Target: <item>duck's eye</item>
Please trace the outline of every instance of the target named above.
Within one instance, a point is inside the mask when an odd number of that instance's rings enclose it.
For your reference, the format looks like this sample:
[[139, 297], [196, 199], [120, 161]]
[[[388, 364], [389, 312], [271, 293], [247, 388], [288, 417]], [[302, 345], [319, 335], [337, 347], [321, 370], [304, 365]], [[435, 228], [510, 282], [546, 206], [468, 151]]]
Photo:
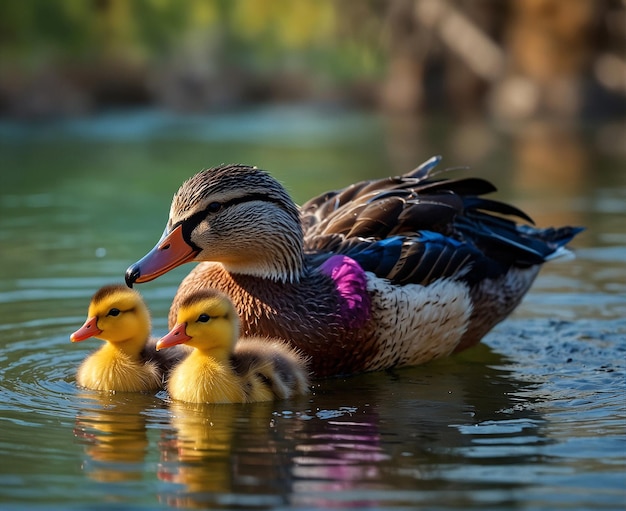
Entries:
[[219, 202], [212, 202], [206, 207], [207, 211], [211, 213], [215, 213], [219, 211], [222, 207], [222, 204]]
[[119, 315], [121, 311], [120, 310], [116, 308], [111, 308], [107, 315], [108, 316], [117, 316]]
[[204, 323], [208, 322], [211, 318], [209, 315], [205, 314], [202, 314], [198, 317], [197, 322], [201, 322]]

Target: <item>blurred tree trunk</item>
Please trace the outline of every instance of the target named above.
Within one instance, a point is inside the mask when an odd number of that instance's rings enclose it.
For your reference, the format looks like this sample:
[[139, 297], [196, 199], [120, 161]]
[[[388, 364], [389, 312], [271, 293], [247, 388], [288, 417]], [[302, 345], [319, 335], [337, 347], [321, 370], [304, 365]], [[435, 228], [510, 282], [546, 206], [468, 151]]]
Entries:
[[381, 104], [387, 111], [409, 113], [421, 112], [428, 109], [448, 111], [459, 115], [476, 113], [481, 107], [490, 82], [499, 74], [502, 63], [501, 51], [493, 39], [498, 30], [503, 11], [502, 2], [495, 0], [398, 0], [391, 3], [386, 15], [389, 35], [389, 49], [387, 73], [381, 95]]
[[605, 2], [596, 0], [514, 0], [508, 21], [504, 44], [508, 59], [506, 73], [494, 88], [492, 110], [495, 115], [508, 118], [524, 118], [538, 116], [578, 117], [582, 112], [592, 79], [593, 58], [597, 50], [598, 33]]
[[[427, 109], [443, 110], [455, 115], [480, 114], [486, 105], [493, 116], [504, 119], [557, 118], [577, 118], [591, 115], [605, 116], [624, 111], [625, 77], [621, 80], [612, 74], [624, 74], [624, 47], [609, 41], [611, 19], [626, 21], [623, 4], [614, 5], [616, 0], [513, 0], [506, 2], [495, 0], [397, 0], [386, 5], [384, 13], [389, 36], [387, 74], [381, 89], [381, 105], [386, 111], [418, 114]], [[600, 68], [605, 84], [598, 79], [598, 61], [603, 58]], [[604, 44], [612, 52], [603, 56]]]

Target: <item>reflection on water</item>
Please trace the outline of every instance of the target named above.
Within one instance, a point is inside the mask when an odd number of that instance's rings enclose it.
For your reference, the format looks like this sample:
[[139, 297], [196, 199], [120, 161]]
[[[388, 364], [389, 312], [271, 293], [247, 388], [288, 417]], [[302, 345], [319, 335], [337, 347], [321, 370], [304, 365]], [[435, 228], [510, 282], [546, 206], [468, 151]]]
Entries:
[[[174, 507], [232, 506], [265, 508], [293, 505], [304, 507], [367, 506], [400, 505], [404, 500], [435, 501], [454, 484], [458, 491], [468, 492], [470, 482], [493, 482], [493, 470], [499, 464], [508, 472], [490, 498], [502, 503], [506, 492], [522, 490], [530, 474], [544, 469], [536, 457], [549, 442], [542, 431], [546, 421], [534, 410], [529, 400], [520, 398], [530, 387], [496, 366], [505, 366], [507, 361], [483, 346], [471, 355], [431, 365], [427, 369], [417, 368], [316, 383], [313, 396], [291, 401], [237, 405], [200, 405], [157, 400], [160, 415], [159, 436], [150, 440], [148, 424], [153, 423], [148, 396], [101, 395], [94, 393], [76, 396], [84, 403], [77, 415], [74, 434], [84, 448], [83, 469], [88, 477], [106, 483], [136, 480], [146, 476], [146, 458], [159, 454], [154, 476], [164, 485], [154, 484], [155, 499]], [[509, 464], [516, 465], [517, 474], [512, 474]], [[485, 462], [484, 472], [475, 470]]]
[[[626, 500], [624, 407], [626, 335], [626, 236], [622, 227], [626, 212], [626, 163], [619, 153], [600, 155], [581, 133], [549, 125], [516, 130], [506, 135], [479, 122], [454, 129], [440, 123], [411, 123], [396, 119], [385, 124], [373, 117], [339, 119], [258, 112], [237, 117], [178, 119], [143, 117], [112, 116], [55, 128], [0, 125], [0, 134], [10, 134], [11, 143], [0, 141], [3, 164], [0, 192], [0, 438], [0, 466], [0, 506], [48, 510], [112, 505], [124, 508], [186, 507], [263, 509], [287, 507], [471, 508], [616, 509]], [[448, 166], [471, 163], [472, 172], [495, 182], [501, 190], [497, 198], [513, 201], [543, 225], [568, 223], [588, 226], [575, 242], [576, 259], [548, 264], [519, 310], [474, 350], [426, 366], [317, 382], [311, 395], [289, 401], [243, 405], [196, 406], [172, 402], [161, 392], [156, 395], [102, 394], [78, 390], [73, 380], [77, 366], [94, 347], [70, 345], [69, 335], [81, 321], [90, 296], [103, 284], [122, 281], [124, 269], [151, 246], [163, 225], [172, 193], [182, 180], [204, 166], [227, 161], [253, 163], [272, 171], [301, 203], [313, 194], [363, 178], [400, 173], [438, 152]], [[165, 333], [168, 307], [187, 266], [141, 288], [153, 314], [156, 333]], [[264, 122], [274, 127], [260, 139]]]
[[183, 404], [174, 403], [171, 408], [172, 414], [171, 424], [174, 432], [163, 440], [160, 445], [162, 464], [159, 468], [158, 476], [161, 480], [175, 483], [183, 488], [179, 495], [164, 497], [167, 502], [178, 507], [185, 507], [192, 503], [207, 500], [207, 496], [229, 492], [232, 482], [230, 461], [233, 449], [233, 431], [239, 411], [239, 407], [218, 405], [202, 407], [187, 407]]
[[112, 482], [142, 479], [144, 470], [144, 461], [149, 445], [146, 422], [144, 411], [146, 405], [145, 400], [123, 395], [90, 393], [77, 395], [86, 405], [77, 416], [73, 435], [85, 445], [85, 461], [82, 465], [84, 472], [92, 479], [103, 482]]
[[590, 155], [580, 131], [559, 124], [541, 123], [536, 122], [526, 126], [514, 139], [513, 148], [517, 166], [514, 171], [514, 186], [527, 193], [543, 194], [547, 197], [560, 196], [572, 196], [580, 193], [588, 181], [588, 174], [592, 172]]
[[[257, 403], [250, 405], [190, 405], [183, 403], [170, 403], [172, 433], [162, 440], [159, 446], [162, 461], [158, 473], [159, 479], [175, 483], [178, 487], [174, 492], [160, 496], [162, 500], [175, 507], [202, 507], [210, 503], [218, 503], [227, 496], [253, 494], [257, 507], [260, 500], [270, 504], [276, 501], [272, 497], [271, 482], [280, 480], [279, 473], [285, 460], [278, 456], [271, 426], [273, 403]], [[262, 499], [262, 495], [269, 495], [270, 499]]]

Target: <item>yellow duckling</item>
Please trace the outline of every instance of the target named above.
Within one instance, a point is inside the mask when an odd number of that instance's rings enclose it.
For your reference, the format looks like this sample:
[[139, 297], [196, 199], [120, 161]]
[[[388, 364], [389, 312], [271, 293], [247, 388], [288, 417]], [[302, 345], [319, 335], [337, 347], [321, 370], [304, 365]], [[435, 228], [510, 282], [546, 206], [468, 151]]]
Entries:
[[163, 387], [164, 374], [183, 356], [186, 350], [176, 350], [168, 357], [156, 356], [155, 345], [156, 339], [150, 339], [151, 321], [149, 312], [140, 294], [122, 285], [109, 285], [103, 287], [94, 294], [88, 309], [88, 318], [82, 327], [69, 336], [72, 342], [78, 342], [93, 337], [107, 341], [101, 348], [86, 358], [77, 370], [76, 381], [79, 386], [95, 390], [129, 392], [152, 391]]
[[308, 373], [306, 360], [296, 351], [278, 339], [258, 338], [239, 338], [239, 319], [232, 302], [227, 296], [213, 289], [208, 289], [191, 294], [183, 300], [177, 314], [177, 322], [173, 329], [156, 343], [157, 350], [183, 344], [195, 348], [186, 359], [173, 369], [166, 388], [173, 399], [196, 403], [237, 403], [267, 401], [277, 398], [284, 398], [308, 392]]

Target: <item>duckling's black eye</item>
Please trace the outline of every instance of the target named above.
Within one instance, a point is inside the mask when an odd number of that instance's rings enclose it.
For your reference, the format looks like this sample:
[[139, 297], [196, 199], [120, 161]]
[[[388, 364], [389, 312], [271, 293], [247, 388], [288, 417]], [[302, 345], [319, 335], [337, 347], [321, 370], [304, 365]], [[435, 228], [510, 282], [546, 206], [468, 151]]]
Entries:
[[207, 206], [206, 210], [211, 213], [215, 213], [219, 211], [222, 207], [222, 204], [219, 202], [212, 202]]
[[201, 322], [204, 323], [208, 322], [211, 318], [209, 315], [205, 314], [202, 314], [198, 317], [197, 322]]
[[120, 310], [116, 308], [111, 308], [107, 315], [108, 316], [117, 316], [119, 315], [121, 311]]

